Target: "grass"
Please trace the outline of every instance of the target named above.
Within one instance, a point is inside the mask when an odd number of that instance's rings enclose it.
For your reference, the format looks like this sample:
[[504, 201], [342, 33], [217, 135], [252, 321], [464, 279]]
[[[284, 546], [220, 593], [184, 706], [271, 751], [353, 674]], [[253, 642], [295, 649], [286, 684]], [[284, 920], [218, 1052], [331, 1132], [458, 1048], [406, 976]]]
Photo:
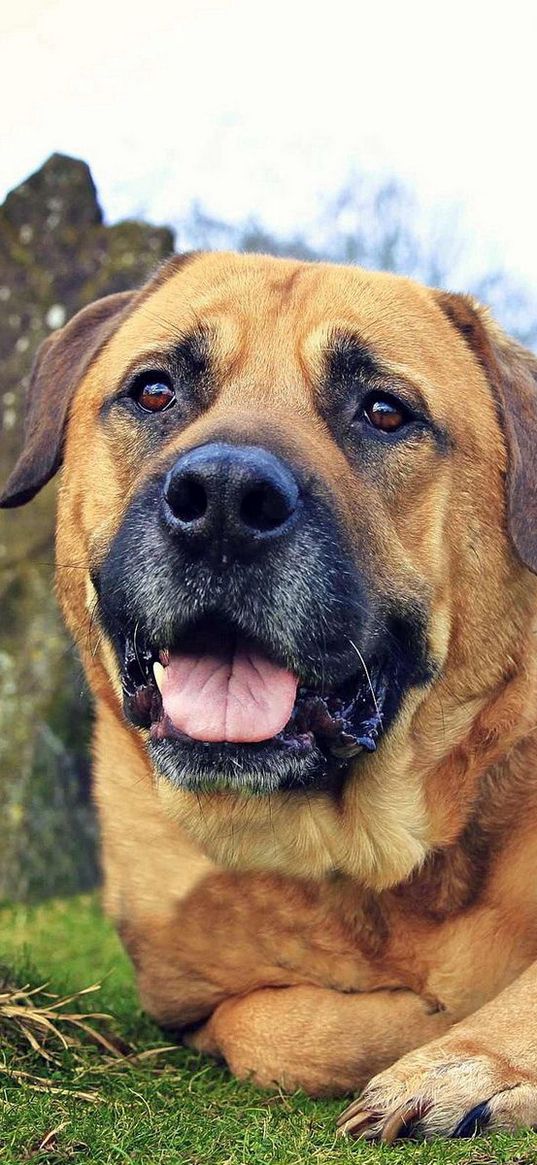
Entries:
[[[0, 908], [0, 962], [9, 966], [20, 987], [29, 982], [36, 988], [47, 982], [46, 995], [41, 991], [27, 1001], [34, 1009], [55, 1009], [57, 1030], [71, 1033], [67, 1047], [53, 1034], [45, 1046], [51, 1058], [46, 1060], [38, 1053], [43, 1031], [33, 1046], [16, 1026], [5, 1028], [0, 1055], [0, 1165], [85, 1165], [128, 1165], [347, 1165], [421, 1165], [466, 1162], [470, 1165], [529, 1165], [537, 1161], [537, 1135], [526, 1131], [516, 1136], [497, 1135], [466, 1142], [435, 1142], [391, 1148], [369, 1146], [336, 1138], [333, 1126], [342, 1102], [313, 1102], [300, 1093], [290, 1097], [262, 1092], [232, 1080], [224, 1069], [182, 1048], [140, 1061], [118, 1061], [113, 1051], [85, 1041], [85, 1033], [60, 1022], [62, 1007], [54, 996], [67, 996], [99, 981], [103, 988], [62, 1005], [69, 1014], [109, 1012], [116, 1018], [113, 1025], [94, 1024], [107, 1038], [114, 1029], [124, 1042], [145, 1050], [167, 1044], [161, 1032], [139, 1011], [131, 968], [95, 897], [83, 896], [32, 907]], [[2, 1025], [0, 985], [0, 1031]]]

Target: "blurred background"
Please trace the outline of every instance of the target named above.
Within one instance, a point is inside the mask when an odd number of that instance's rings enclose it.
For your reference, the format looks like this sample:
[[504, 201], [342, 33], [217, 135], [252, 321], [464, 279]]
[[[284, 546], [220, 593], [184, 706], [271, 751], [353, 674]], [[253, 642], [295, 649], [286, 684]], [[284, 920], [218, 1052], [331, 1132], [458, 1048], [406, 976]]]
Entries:
[[[5, 479], [21, 445], [24, 398], [33, 356], [40, 341], [92, 298], [139, 284], [173, 249], [232, 248], [339, 261], [406, 273], [434, 285], [472, 291], [491, 306], [506, 328], [530, 346], [537, 346], [537, 267], [534, 52], [537, 17], [529, 6], [514, 0], [505, 14], [480, 1], [439, 6], [408, 0], [405, 4], [247, 0], [152, 0], [151, 6], [70, 0], [22, 0], [2, 6], [2, 157], [0, 179], [0, 479]], [[28, 508], [0, 514], [0, 900], [34, 898], [88, 888], [98, 880], [97, 833], [90, 797], [88, 744], [91, 713], [78, 663], [57, 615], [53, 590], [53, 528], [56, 485], [52, 482]]]

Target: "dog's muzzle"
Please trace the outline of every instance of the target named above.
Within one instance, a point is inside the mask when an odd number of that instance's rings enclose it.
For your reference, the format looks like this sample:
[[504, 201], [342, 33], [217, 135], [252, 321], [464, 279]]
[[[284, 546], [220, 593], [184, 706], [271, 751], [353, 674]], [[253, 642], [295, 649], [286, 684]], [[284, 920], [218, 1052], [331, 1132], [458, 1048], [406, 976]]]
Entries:
[[260, 446], [213, 442], [183, 452], [164, 476], [152, 479], [131, 504], [98, 575], [101, 620], [116, 649], [121, 669], [125, 715], [146, 734], [154, 766], [174, 783], [193, 788], [232, 787], [261, 793], [280, 788], [339, 785], [350, 760], [375, 749], [380, 735], [394, 715], [423, 645], [418, 636], [410, 653], [402, 650], [399, 619], [392, 624], [357, 568], [325, 489], [270, 450]]

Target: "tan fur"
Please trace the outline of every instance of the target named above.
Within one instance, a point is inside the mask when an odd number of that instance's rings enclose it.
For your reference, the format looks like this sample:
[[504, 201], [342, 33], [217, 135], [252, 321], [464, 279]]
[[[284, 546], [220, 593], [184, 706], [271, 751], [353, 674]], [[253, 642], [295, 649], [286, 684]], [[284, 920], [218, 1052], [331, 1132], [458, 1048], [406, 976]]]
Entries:
[[[425, 1074], [447, 1055], [459, 1059], [475, 1031], [475, 1055], [504, 1057], [484, 1072], [478, 1100], [520, 1079], [535, 1084], [537, 1031], [528, 1011], [537, 976], [527, 969], [537, 957], [537, 895], [533, 875], [537, 853], [535, 579], [519, 560], [509, 535], [505, 488], [508, 451], [488, 364], [498, 340], [491, 324], [479, 317], [489, 339], [476, 354], [461, 327], [474, 307], [446, 299], [405, 279], [328, 265], [216, 253], [170, 269], [139, 297], [92, 363], [75, 392], [68, 425], [58, 515], [58, 593], [67, 622], [79, 646], [96, 702], [95, 795], [102, 819], [106, 901], [137, 967], [143, 1002], [160, 1021], [176, 1028], [206, 1019], [192, 1041], [213, 1054], [222, 1055], [236, 1074], [324, 1095], [355, 1087], [411, 1049], [439, 1036], [440, 1040], [406, 1059], [367, 1093], [364, 1105], [378, 1114], [365, 1126], [381, 1134], [395, 1107], [406, 1103]], [[390, 594], [427, 595], [431, 603], [430, 640], [441, 669], [431, 686], [413, 691], [377, 753], [355, 767], [338, 800], [324, 792], [249, 799], [225, 793], [195, 794], [175, 789], [152, 774], [140, 736], [122, 718], [117, 663], [92, 614], [95, 600], [83, 572], [68, 563], [99, 565], [129, 503], [156, 465], [124, 432], [101, 423], [100, 406], [130, 368], [199, 320], [217, 335], [222, 390], [202, 414], [156, 456], [156, 461], [225, 432], [275, 435], [299, 464], [312, 465], [327, 484], [354, 545], [369, 548], [363, 562]], [[441, 462], [426, 448], [394, 456], [389, 476], [359, 480], [318, 412], [312, 387], [327, 337], [335, 326], [359, 333], [394, 378], [408, 381], [424, 395], [434, 418], [450, 432], [453, 447]], [[464, 1113], [465, 1083], [456, 1079], [452, 1096], [437, 1075], [433, 1129], [449, 1133]], [[521, 1103], [522, 1120], [537, 1120], [537, 1091], [534, 1105]], [[467, 1018], [486, 1003], [486, 1022]], [[528, 988], [508, 987], [525, 970]]]

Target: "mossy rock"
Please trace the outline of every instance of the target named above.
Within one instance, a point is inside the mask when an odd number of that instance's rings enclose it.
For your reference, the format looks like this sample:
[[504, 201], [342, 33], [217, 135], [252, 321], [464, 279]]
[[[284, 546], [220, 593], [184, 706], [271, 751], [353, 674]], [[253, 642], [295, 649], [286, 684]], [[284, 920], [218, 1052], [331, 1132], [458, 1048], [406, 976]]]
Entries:
[[[76, 655], [62, 625], [53, 595], [53, 536], [56, 486], [52, 482], [29, 506], [15, 511], [0, 511], [0, 810], [2, 825], [0, 848], [0, 898], [14, 899], [74, 891], [92, 885], [97, 877], [96, 824], [89, 794], [88, 749], [90, 706]], [[133, 221], [105, 226], [90, 170], [84, 162], [54, 153], [44, 166], [8, 195], [0, 212], [0, 481], [5, 481], [21, 446], [25, 398], [33, 356], [41, 341], [83, 306], [99, 296], [141, 285], [154, 268], [173, 251], [174, 239], [171, 230]]]

